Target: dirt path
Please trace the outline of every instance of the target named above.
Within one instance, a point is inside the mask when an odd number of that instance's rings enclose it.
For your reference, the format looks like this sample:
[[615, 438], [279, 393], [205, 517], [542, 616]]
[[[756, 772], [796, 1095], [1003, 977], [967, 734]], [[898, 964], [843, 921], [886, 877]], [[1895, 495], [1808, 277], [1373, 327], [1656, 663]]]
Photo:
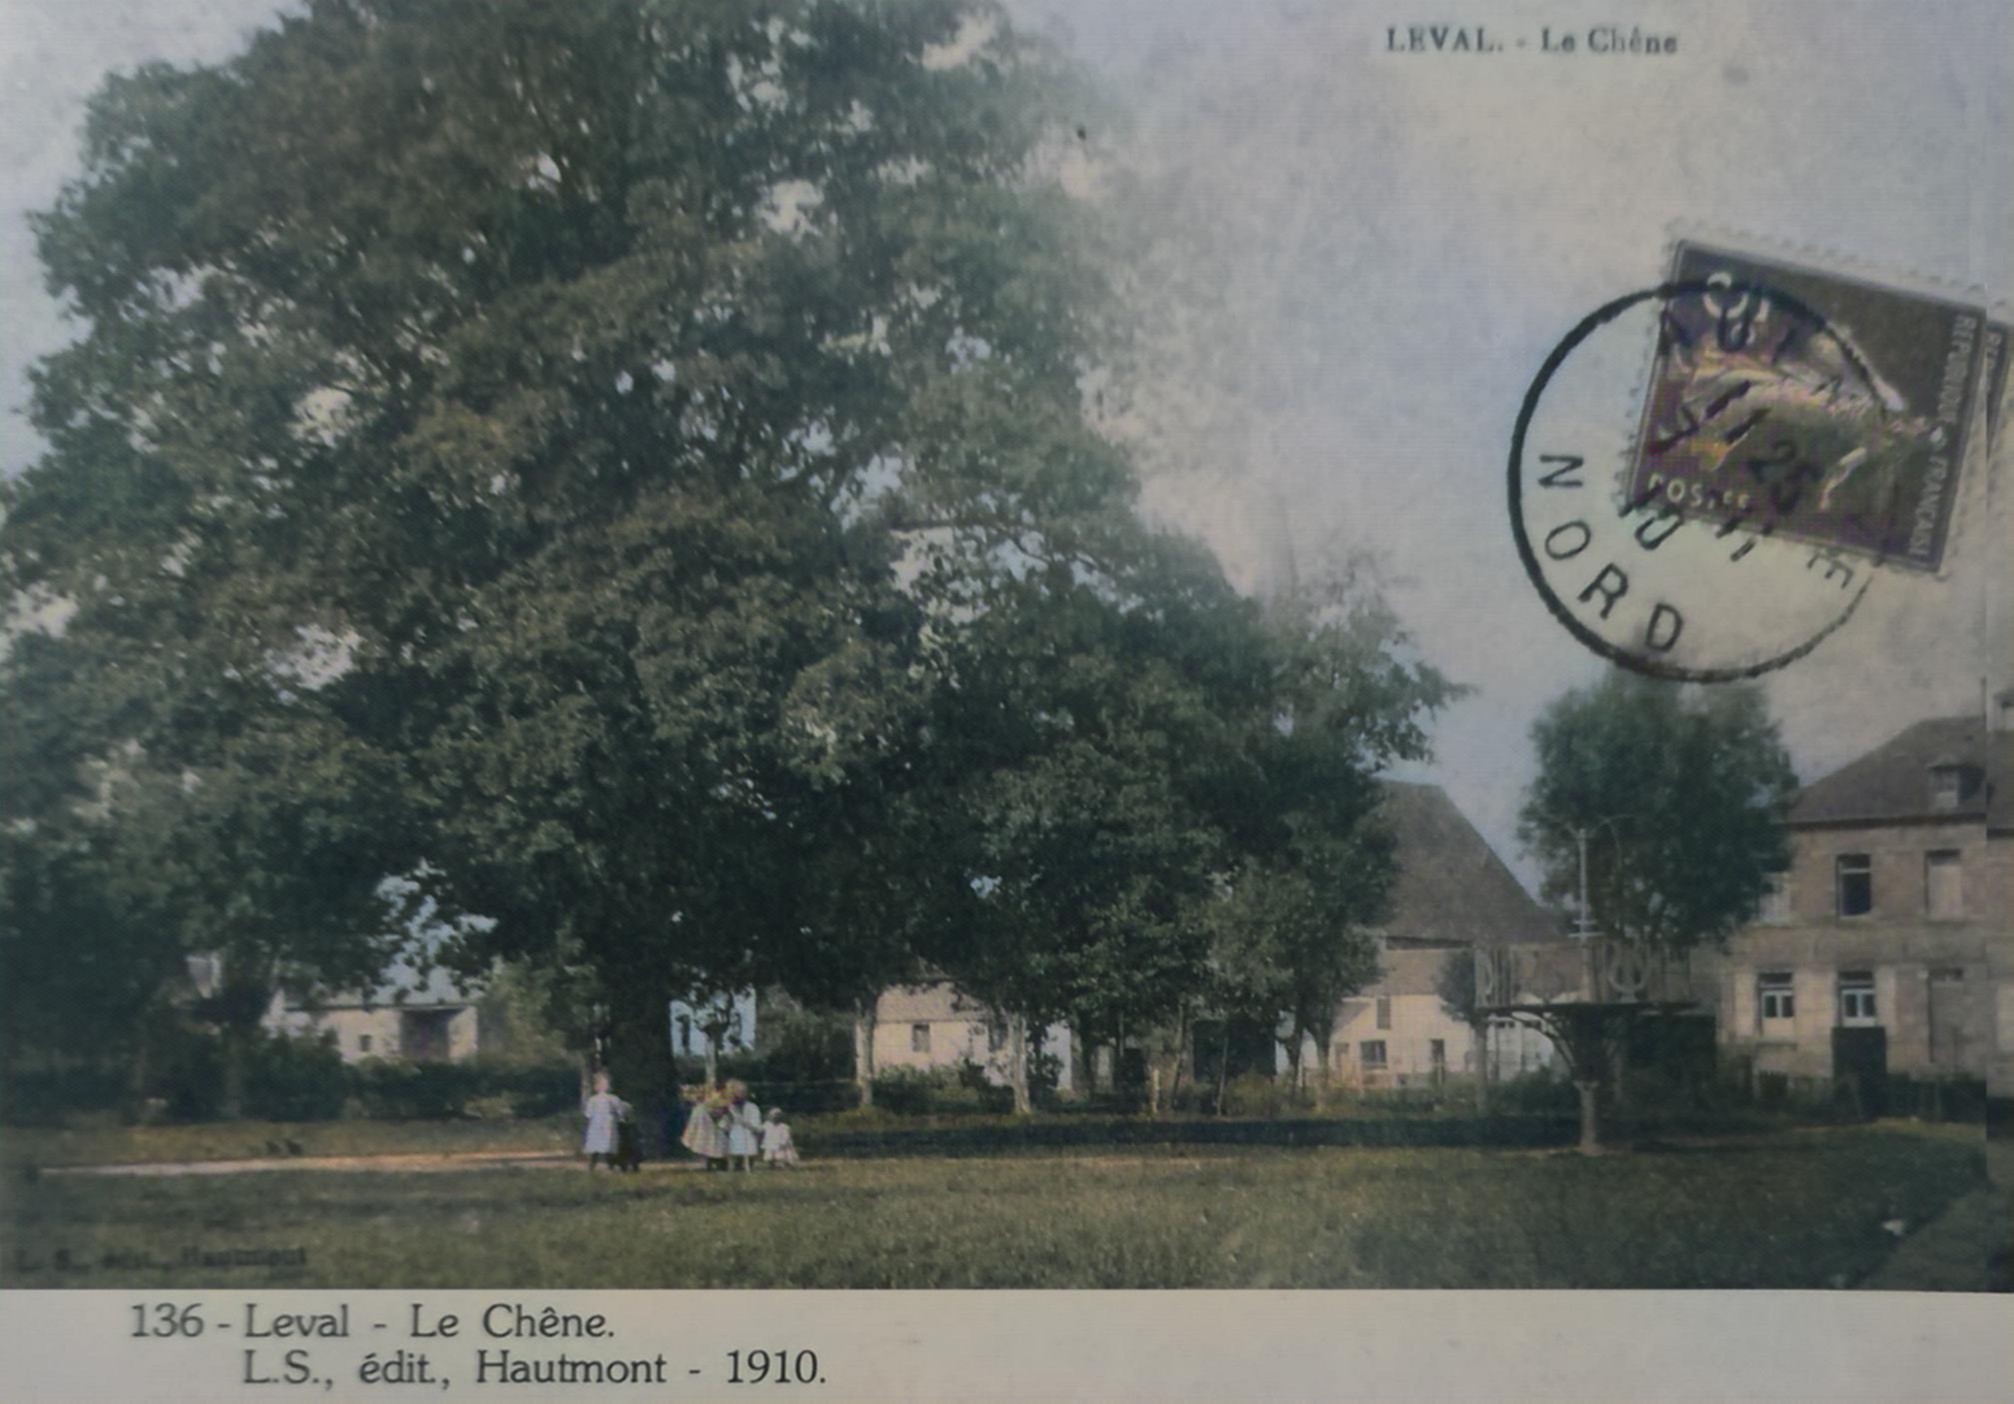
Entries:
[[[555, 1168], [582, 1169], [579, 1156], [540, 1150], [365, 1154], [344, 1156], [301, 1156], [44, 1167], [40, 1172], [43, 1176], [158, 1177], [244, 1174], [302, 1170], [370, 1173], [424, 1173], [488, 1169]], [[693, 1169], [698, 1165], [656, 1161], [645, 1166], [649, 1170]]]

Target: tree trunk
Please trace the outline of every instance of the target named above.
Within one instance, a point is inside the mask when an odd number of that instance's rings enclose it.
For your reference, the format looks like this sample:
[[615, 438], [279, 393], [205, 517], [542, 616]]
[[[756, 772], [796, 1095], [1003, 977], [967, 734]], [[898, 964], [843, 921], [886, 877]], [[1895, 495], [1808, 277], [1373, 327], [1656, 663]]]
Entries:
[[1215, 1114], [1220, 1117], [1224, 1114], [1224, 1105], [1227, 1091], [1228, 1075], [1228, 1057], [1230, 1020], [1226, 1017], [1222, 1022], [1222, 1032], [1220, 1036], [1220, 1053], [1215, 1105]]
[[859, 1105], [863, 1108], [873, 1107], [875, 1071], [874, 1046], [878, 1000], [870, 999], [857, 1003], [853, 1027], [854, 1053], [854, 1079], [858, 1094]]
[[238, 1024], [226, 1024], [221, 1037], [223, 1060], [219, 1117], [224, 1120], [239, 1120], [244, 1116], [248, 1074], [250, 1032]]
[[1174, 1109], [1178, 1101], [1185, 1065], [1188, 1061], [1189, 1041], [1189, 1028], [1188, 1011], [1186, 1005], [1178, 1009], [1173, 1059], [1173, 1068], [1169, 1098], [1170, 1110]]
[[1603, 1149], [1599, 1106], [1601, 1086], [1599, 1080], [1577, 1079], [1575, 1085], [1579, 1093], [1581, 1130], [1578, 1148], [1582, 1154], [1599, 1154]]
[[1028, 1030], [1026, 1016], [1018, 1013], [1009, 1016], [1008, 1025], [1010, 1061], [1010, 1076], [1013, 1095], [1013, 1108], [1016, 1115], [1027, 1115], [1033, 1112], [1029, 1073]]
[[122, 1119], [129, 1124], [136, 1124], [144, 1120], [147, 1081], [149, 1074], [149, 1048], [151, 1041], [148, 1022], [143, 1019], [136, 1031], [135, 1042], [128, 1065], [127, 1085], [123, 1100]]
[[1487, 1115], [1489, 1110], [1490, 1053], [1489, 1047], [1488, 1024], [1487, 1019], [1471, 1019], [1470, 1024], [1472, 1037], [1475, 1108], [1478, 1115]]
[[1331, 1061], [1332, 1029], [1318, 1026], [1312, 1031], [1317, 1059], [1316, 1088], [1316, 1105], [1318, 1110], [1326, 1109], [1333, 1082]]
[[705, 1031], [706, 1041], [704, 1051], [704, 1079], [709, 1088], [717, 1084], [718, 1078], [718, 1055], [717, 1034], [715, 1030], [709, 1029]]

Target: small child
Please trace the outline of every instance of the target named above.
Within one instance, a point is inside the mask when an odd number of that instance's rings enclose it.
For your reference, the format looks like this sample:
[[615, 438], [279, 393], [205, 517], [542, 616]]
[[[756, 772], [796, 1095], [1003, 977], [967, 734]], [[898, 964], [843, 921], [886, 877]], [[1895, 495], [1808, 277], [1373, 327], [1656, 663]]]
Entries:
[[762, 1131], [761, 1152], [764, 1163], [771, 1167], [793, 1167], [799, 1163], [790, 1127], [783, 1119], [781, 1108], [771, 1107]]
[[600, 1163], [615, 1169], [618, 1149], [618, 1125], [628, 1117], [630, 1107], [612, 1093], [610, 1076], [605, 1071], [596, 1073], [593, 1080], [593, 1094], [582, 1104], [587, 1120], [583, 1149], [588, 1158], [588, 1167], [591, 1173]]
[[737, 1079], [727, 1083], [728, 1100], [726, 1130], [730, 1163], [738, 1160], [743, 1171], [750, 1171], [759, 1151], [764, 1122], [760, 1108], [750, 1099], [747, 1084]]
[[693, 1106], [682, 1137], [682, 1144], [692, 1153], [701, 1157], [707, 1170], [724, 1169], [727, 1163], [728, 1140], [724, 1125], [726, 1106], [724, 1089], [697, 1087], [687, 1090]]

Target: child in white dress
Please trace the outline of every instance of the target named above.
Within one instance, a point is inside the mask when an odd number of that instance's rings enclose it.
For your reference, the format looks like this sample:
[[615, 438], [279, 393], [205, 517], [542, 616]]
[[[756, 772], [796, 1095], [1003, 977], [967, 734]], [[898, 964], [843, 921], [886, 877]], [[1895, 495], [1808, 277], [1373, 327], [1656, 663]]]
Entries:
[[764, 1163], [772, 1167], [793, 1167], [799, 1163], [790, 1127], [783, 1119], [782, 1109], [771, 1107], [762, 1132], [761, 1152]]
[[583, 1145], [590, 1173], [600, 1164], [614, 1168], [618, 1144], [618, 1125], [629, 1113], [629, 1105], [612, 1093], [610, 1076], [605, 1072], [597, 1072], [593, 1080], [593, 1093], [582, 1103], [587, 1122]]
[[687, 1090], [693, 1105], [681, 1142], [689, 1151], [701, 1157], [708, 1170], [726, 1167], [729, 1150], [729, 1143], [725, 1128], [727, 1112], [725, 1089], [713, 1089], [701, 1087]]
[[728, 1151], [730, 1163], [738, 1159], [744, 1172], [750, 1170], [758, 1152], [763, 1123], [760, 1108], [749, 1099], [747, 1084], [734, 1079], [728, 1085], [729, 1101], [727, 1123]]

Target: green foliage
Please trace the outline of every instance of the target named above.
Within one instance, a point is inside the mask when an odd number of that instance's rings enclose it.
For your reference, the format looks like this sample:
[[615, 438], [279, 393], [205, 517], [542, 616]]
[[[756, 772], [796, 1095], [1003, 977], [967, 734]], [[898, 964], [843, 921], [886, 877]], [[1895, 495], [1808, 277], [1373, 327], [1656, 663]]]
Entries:
[[1544, 867], [1544, 896], [1564, 906], [1577, 890], [1579, 835], [1585, 834], [1590, 906], [1599, 931], [1672, 949], [1719, 944], [1754, 916], [1774, 874], [1787, 867], [1789, 856], [1783, 823], [1797, 783], [1761, 690], [1747, 685], [1686, 689], [1616, 671], [1595, 688], [1570, 692], [1554, 703], [1532, 729], [1540, 767], [1521, 815], [1521, 839]]
[[[1075, 251], [1074, 211], [1034, 170], [1050, 129], [1085, 110], [1067, 73], [1002, 21], [983, 55], [952, 71], [921, 63], [986, 5], [693, 0], [317, 0], [216, 69], [149, 68], [109, 81], [90, 107], [83, 174], [35, 224], [48, 277], [90, 330], [37, 369], [34, 414], [51, 452], [7, 491], [5, 583], [13, 598], [74, 604], [67, 630], [12, 659], [47, 760], [21, 800], [44, 819], [80, 798], [76, 769], [116, 750], [176, 790], [177, 934], [194, 949], [225, 948], [231, 1011], [251, 1008], [276, 981], [348, 983], [383, 968], [373, 884], [419, 859], [440, 914], [482, 913], [459, 954], [471, 970], [517, 955], [590, 976], [585, 1018], [634, 1029], [666, 989], [790, 977], [831, 998], [905, 958], [876, 883], [797, 885], [806, 863], [860, 864], [917, 716], [922, 614], [895, 574], [916, 512], [969, 511], [954, 533], [980, 554], [1031, 519], [1088, 543], [1131, 488], [1076, 416], [1077, 380], [1098, 323], [1096, 278]], [[843, 971], [817, 959], [836, 932], [853, 952]]]
[[1477, 989], [1474, 951], [1468, 947], [1449, 950], [1436, 970], [1435, 988], [1443, 1010], [1450, 1018], [1466, 1023], [1475, 1019], [1477, 1014]]
[[378, 1119], [411, 1120], [449, 1119], [471, 1114], [472, 1104], [483, 1103], [494, 1109], [501, 1098], [514, 1118], [542, 1118], [578, 1109], [581, 1079], [576, 1063], [494, 1065], [483, 1063], [414, 1063], [372, 1059], [353, 1066], [345, 1080], [347, 1092], [365, 1116]]
[[[48, 280], [88, 330], [36, 370], [33, 414], [50, 452], [6, 491], [0, 582], [12, 599], [74, 606], [61, 635], [24, 638], [4, 666], [33, 715], [13, 742], [30, 774], [1, 817], [29, 822], [3, 876], [28, 929], [4, 949], [29, 994], [69, 1020], [159, 1002], [183, 953], [221, 951], [225, 984], [201, 1014], [245, 1040], [274, 986], [370, 985], [422, 911], [452, 932], [441, 957], [468, 974], [508, 961], [542, 972], [510, 1016], [604, 1054], [639, 1095], [669, 1087], [662, 1014], [668, 993], [782, 985], [814, 1007], [845, 1010], [928, 963], [1026, 1024], [1066, 1016], [1095, 1031], [1178, 1024], [1208, 993], [1221, 942], [1204, 914], [1229, 875], [1289, 978], [1278, 997], [1304, 1027], [1358, 982], [1391, 871], [1370, 774], [1426, 752], [1422, 718], [1452, 693], [1369, 592], [1314, 591], [1262, 615], [1199, 548], [1142, 526], [1128, 457], [1086, 422], [1085, 377], [1124, 351], [1101, 231], [1053, 178], [1054, 157], [1096, 104], [1076, 74], [984, 0], [313, 0], [223, 65], [112, 78], [90, 105], [82, 173], [34, 223]], [[958, 66], [923, 61], [978, 20], [993, 36]], [[109, 987], [62, 968], [67, 930], [85, 961], [128, 973]]]
[[330, 1120], [342, 1114], [347, 1087], [347, 1070], [332, 1040], [272, 1036], [259, 1041], [249, 1064], [244, 1111], [255, 1118], [284, 1122]]
[[761, 1075], [768, 1080], [809, 1082], [846, 1080], [850, 1075], [853, 1054], [851, 1022], [847, 1017], [806, 1008], [778, 991], [767, 994], [759, 1001], [757, 1031]]
[[575, 1055], [579, 1042], [569, 1038], [559, 1020], [565, 1018], [563, 981], [558, 972], [517, 964], [499, 964], [483, 981], [478, 1003], [479, 1057], [483, 1063], [515, 1067], [560, 1065]]
[[955, 1078], [937, 1076], [933, 1071], [910, 1068], [896, 1068], [878, 1071], [874, 1080], [874, 1104], [876, 1108], [897, 1115], [912, 1115], [926, 1113], [931, 1110], [934, 1092], [947, 1091], [955, 1084]]

